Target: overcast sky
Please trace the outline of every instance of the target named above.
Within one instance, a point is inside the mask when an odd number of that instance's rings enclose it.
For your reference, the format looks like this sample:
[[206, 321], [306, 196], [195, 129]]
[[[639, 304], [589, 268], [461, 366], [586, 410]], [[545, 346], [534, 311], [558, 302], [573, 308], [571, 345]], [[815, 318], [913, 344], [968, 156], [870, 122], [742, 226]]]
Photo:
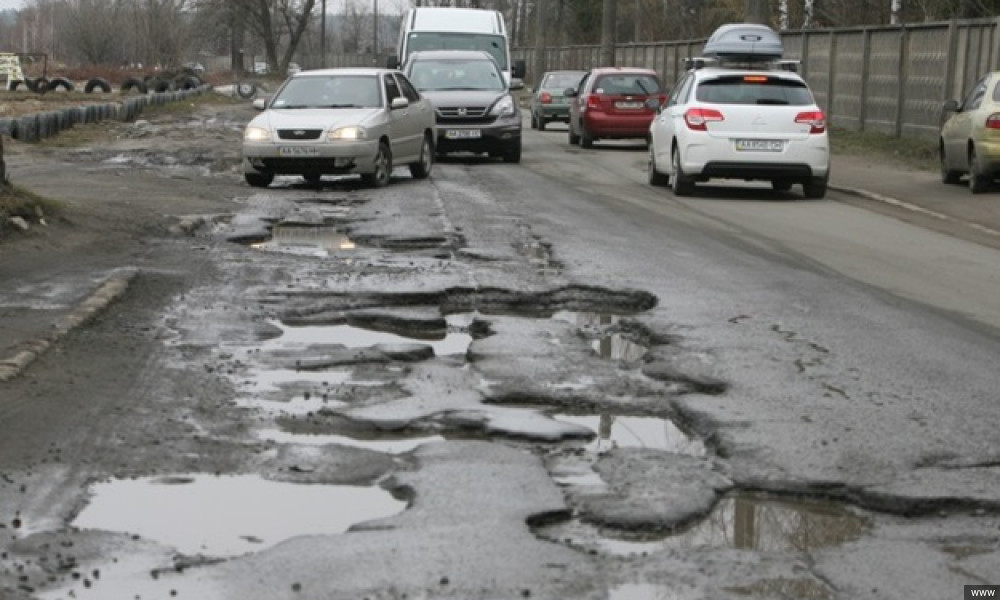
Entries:
[[[379, 13], [400, 13], [404, 10], [412, 5], [410, 0], [379, 0]], [[0, 10], [13, 9], [18, 9], [22, 8], [26, 1], [30, 3], [33, 0], [0, 0]], [[333, 13], [340, 12], [340, 9], [351, 0], [327, 0], [327, 13]], [[372, 0], [356, 0], [363, 6], [369, 6]], [[319, 10], [320, 2], [317, 0], [316, 5], [316, 10]]]

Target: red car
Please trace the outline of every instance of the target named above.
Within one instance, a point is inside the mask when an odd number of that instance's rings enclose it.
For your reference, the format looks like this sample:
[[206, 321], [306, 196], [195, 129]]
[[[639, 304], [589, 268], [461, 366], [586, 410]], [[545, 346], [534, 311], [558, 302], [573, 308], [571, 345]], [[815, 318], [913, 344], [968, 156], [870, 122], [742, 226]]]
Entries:
[[590, 148], [597, 139], [647, 139], [650, 125], [656, 114], [656, 107], [666, 103], [666, 92], [656, 71], [637, 67], [603, 67], [590, 70], [584, 77], [576, 89], [568, 89], [564, 95], [571, 98], [568, 142]]

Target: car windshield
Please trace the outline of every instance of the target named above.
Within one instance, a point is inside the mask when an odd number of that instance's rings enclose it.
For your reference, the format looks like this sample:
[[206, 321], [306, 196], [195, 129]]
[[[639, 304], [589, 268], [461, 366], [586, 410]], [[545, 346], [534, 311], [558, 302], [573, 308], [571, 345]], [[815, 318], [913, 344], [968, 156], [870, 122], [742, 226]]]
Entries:
[[507, 42], [503, 35], [475, 33], [445, 32], [414, 32], [409, 35], [406, 47], [407, 51], [407, 58], [412, 52], [431, 50], [479, 50], [488, 52], [502, 69], [507, 69]]
[[543, 80], [539, 89], [556, 90], [563, 90], [576, 86], [582, 78], [583, 73], [549, 73]]
[[723, 104], [761, 104], [803, 106], [813, 104], [813, 98], [805, 83], [791, 79], [760, 75], [737, 75], [704, 80], [697, 88], [696, 97], [699, 101]]
[[507, 87], [501, 74], [492, 61], [486, 60], [417, 60], [412, 63], [409, 74], [409, 78], [416, 88], [421, 91], [464, 90], [503, 90]]
[[595, 83], [594, 91], [598, 94], [619, 95], [648, 95], [658, 93], [661, 88], [660, 83], [655, 76], [644, 74], [616, 74], [602, 76]]
[[336, 74], [292, 78], [280, 89], [271, 102], [271, 108], [286, 109], [336, 108], [377, 108], [383, 106], [377, 77], [373, 75], [347, 75]]

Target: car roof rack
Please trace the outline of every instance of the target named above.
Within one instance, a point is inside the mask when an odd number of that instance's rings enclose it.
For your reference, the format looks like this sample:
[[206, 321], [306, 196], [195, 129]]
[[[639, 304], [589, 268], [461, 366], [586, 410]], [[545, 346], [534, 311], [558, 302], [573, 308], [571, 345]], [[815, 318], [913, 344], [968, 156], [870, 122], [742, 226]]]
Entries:
[[746, 63], [755, 62], [771, 62], [782, 59], [784, 53], [782, 40], [778, 33], [766, 25], [747, 23], [734, 23], [720, 26], [712, 34], [704, 45], [703, 54], [709, 57], [715, 57], [721, 60], [733, 60]]
[[697, 57], [688, 57], [684, 59], [684, 70], [697, 70], [710, 67], [749, 70], [764, 70], [769, 71], [778, 70], [797, 73], [801, 64], [799, 60], [782, 59], [778, 60], [756, 60], [748, 61], [738, 58], [731, 57], [723, 59], [714, 56], [710, 57], [701, 56]]

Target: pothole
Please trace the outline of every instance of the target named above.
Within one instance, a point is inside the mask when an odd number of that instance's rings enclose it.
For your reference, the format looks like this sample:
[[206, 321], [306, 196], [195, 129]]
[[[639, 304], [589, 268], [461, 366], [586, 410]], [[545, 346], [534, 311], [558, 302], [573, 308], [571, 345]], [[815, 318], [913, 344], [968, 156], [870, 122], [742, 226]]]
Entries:
[[408, 335], [371, 329], [348, 324], [324, 325], [300, 325], [290, 326], [278, 321], [272, 323], [281, 329], [281, 335], [264, 343], [261, 349], [266, 351], [278, 348], [284, 349], [326, 345], [340, 345], [350, 348], [365, 348], [380, 345], [408, 344], [418, 341], [431, 347], [437, 356], [461, 355], [466, 353], [473, 339], [468, 329], [473, 317], [469, 314], [455, 314], [445, 318], [447, 325], [446, 332], [437, 339], [428, 339], [417, 334]]
[[71, 524], [77, 528], [124, 532], [161, 543], [189, 556], [228, 557], [259, 551], [293, 537], [304, 535], [344, 533], [356, 524], [397, 514], [406, 509], [406, 502], [395, 498], [388, 492], [376, 486], [321, 485], [278, 482], [251, 475], [220, 476], [194, 474], [177, 476], [110, 481], [92, 485], [92, 499]]
[[870, 529], [870, 519], [837, 502], [818, 500], [790, 500], [748, 493], [739, 493], [719, 501], [708, 516], [689, 527], [675, 533], [652, 533], [614, 530], [594, 525], [575, 517], [565, 521], [536, 528], [536, 534], [545, 539], [562, 543], [589, 552], [617, 556], [647, 555], [665, 550], [700, 547], [738, 549], [762, 552], [791, 552], [806, 553], [821, 548], [839, 545], [861, 538]]
[[269, 239], [249, 244], [253, 248], [266, 251], [279, 252], [298, 255], [319, 256], [327, 256], [340, 253], [349, 253], [357, 248], [355, 241], [335, 227], [317, 227], [285, 226], [277, 225], [271, 229], [271, 235]]
[[338, 445], [347, 446], [391, 454], [400, 454], [412, 451], [419, 446], [428, 443], [444, 441], [445, 437], [438, 435], [407, 435], [384, 432], [364, 438], [338, 434], [294, 433], [278, 429], [268, 429], [257, 434], [262, 439], [280, 444], [327, 445]]
[[553, 319], [569, 323], [579, 328], [581, 332], [593, 338], [590, 343], [591, 348], [602, 358], [630, 362], [640, 360], [648, 351], [648, 346], [634, 340], [632, 334], [614, 329], [621, 321], [622, 317], [614, 314], [589, 312], [565, 311], [559, 311], [552, 316]]
[[702, 441], [685, 433], [670, 420], [656, 417], [634, 416], [625, 416], [610, 414], [575, 415], [557, 414], [552, 417], [559, 421], [567, 422], [586, 427], [594, 431], [596, 437], [583, 448], [589, 452], [600, 453], [616, 448], [647, 448], [694, 456], [705, 456], [707, 451]]

